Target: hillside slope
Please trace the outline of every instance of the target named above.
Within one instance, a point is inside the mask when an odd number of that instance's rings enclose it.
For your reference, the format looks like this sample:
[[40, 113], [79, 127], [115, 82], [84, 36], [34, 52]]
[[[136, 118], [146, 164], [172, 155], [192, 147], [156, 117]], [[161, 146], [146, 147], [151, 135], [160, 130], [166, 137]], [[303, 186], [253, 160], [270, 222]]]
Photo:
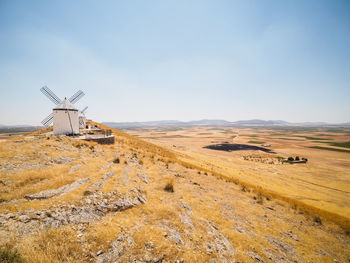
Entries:
[[32, 135], [0, 143], [0, 235], [1, 255], [18, 252], [19, 257], [26, 262], [252, 262], [348, 262], [350, 255], [350, 238], [340, 226], [329, 221], [324, 221], [316, 214], [308, 214], [279, 199], [253, 191], [241, 184], [231, 182], [185, 161], [184, 157], [114, 129], [116, 136], [116, 145], [103, 146], [66, 137]]

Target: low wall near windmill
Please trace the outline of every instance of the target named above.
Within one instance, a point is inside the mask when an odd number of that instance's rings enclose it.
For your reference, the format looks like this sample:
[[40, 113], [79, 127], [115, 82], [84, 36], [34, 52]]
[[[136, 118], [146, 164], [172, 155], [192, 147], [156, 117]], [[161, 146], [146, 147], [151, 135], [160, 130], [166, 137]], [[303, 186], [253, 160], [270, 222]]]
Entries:
[[115, 143], [115, 139], [114, 135], [107, 136], [101, 135], [91, 135], [93, 136], [88, 136], [83, 139], [87, 141], [92, 141], [96, 142], [100, 144], [113, 144]]

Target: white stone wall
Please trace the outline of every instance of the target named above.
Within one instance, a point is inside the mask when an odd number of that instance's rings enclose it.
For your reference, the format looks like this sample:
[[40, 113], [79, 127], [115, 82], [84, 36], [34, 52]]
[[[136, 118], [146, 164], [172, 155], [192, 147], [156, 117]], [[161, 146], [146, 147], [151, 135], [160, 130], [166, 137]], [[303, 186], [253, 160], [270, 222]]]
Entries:
[[61, 135], [72, 134], [72, 128], [74, 134], [78, 134], [79, 132], [79, 118], [78, 111], [66, 110], [53, 110], [53, 131], [55, 135]]

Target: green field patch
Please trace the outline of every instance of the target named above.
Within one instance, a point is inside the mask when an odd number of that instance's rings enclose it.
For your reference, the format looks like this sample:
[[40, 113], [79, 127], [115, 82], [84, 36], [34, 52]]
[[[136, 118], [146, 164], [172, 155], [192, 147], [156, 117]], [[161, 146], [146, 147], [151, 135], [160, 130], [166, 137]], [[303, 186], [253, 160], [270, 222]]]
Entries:
[[212, 130], [225, 131], [225, 128], [212, 127], [214, 128], [209, 128], [206, 130]]
[[328, 138], [324, 138], [314, 137], [307, 136], [295, 135], [295, 137], [306, 138], [304, 139], [311, 140], [330, 140]]
[[212, 135], [214, 133], [199, 133], [196, 135]]
[[170, 127], [166, 128], [161, 128], [157, 130], [161, 132], [173, 131], [177, 131], [184, 130], [184, 128], [178, 127]]
[[238, 137], [234, 135], [232, 136], [228, 137], [232, 139]]
[[342, 133], [348, 133], [349, 135], [349, 128], [345, 127], [343, 128], [328, 128], [323, 131], [329, 132]]
[[330, 145], [339, 147], [350, 148], [350, 141], [346, 141], [348, 142], [330, 142]]
[[311, 142], [318, 143], [331, 144], [332, 144], [332, 142], [326, 141], [313, 141]]
[[219, 133], [227, 134], [229, 134], [236, 133], [231, 130], [224, 130]]
[[190, 138], [190, 136], [178, 135], [170, 135], [166, 136], [162, 136], [161, 138]]
[[345, 152], [350, 153], [350, 150], [341, 149], [335, 148], [326, 147], [318, 146], [310, 146], [312, 147], [308, 147], [311, 148], [325, 150], [334, 151], [341, 152]]
[[334, 134], [316, 134], [317, 136], [321, 136], [328, 137], [334, 136]]
[[273, 133], [269, 134], [269, 136], [291, 136], [289, 134], [283, 133]]
[[286, 140], [299, 141], [303, 141], [303, 140], [295, 138], [274, 138], [272, 139]]
[[257, 141], [252, 140], [248, 141], [248, 143], [257, 144], [262, 144], [266, 143], [262, 141]]

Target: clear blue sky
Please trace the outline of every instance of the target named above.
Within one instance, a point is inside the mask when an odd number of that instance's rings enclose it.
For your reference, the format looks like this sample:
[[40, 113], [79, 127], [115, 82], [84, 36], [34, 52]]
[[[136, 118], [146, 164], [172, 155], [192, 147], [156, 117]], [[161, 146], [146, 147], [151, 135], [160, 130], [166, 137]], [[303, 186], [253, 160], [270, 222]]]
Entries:
[[172, 119], [182, 120], [215, 119], [237, 120], [258, 118], [263, 119], [282, 119], [288, 121], [317, 121], [340, 122], [350, 121], [350, 1], [330, 0], [286, 1], [249, 0], [235, 1], [212, 0], [134, 1], [26, 1], [0, 0], [0, 124], [37, 124], [50, 113], [53, 104], [38, 91], [45, 84], [61, 98], [71, 96], [77, 89], [82, 89], [87, 95], [76, 104], [79, 108], [89, 105], [87, 117], [99, 121], [138, 121]]

